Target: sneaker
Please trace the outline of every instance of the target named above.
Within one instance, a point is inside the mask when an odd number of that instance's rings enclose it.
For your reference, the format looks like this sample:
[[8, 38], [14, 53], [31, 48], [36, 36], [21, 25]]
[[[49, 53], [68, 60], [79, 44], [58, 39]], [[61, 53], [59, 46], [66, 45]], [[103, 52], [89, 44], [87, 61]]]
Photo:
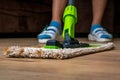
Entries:
[[112, 35], [105, 30], [101, 25], [97, 24], [96, 24], [92, 26], [90, 33], [88, 36], [88, 39], [93, 41], [104, 42], [112, 41]]
[[61, 32], [61, 27], [60, 26], [56, 26], [59, 24], [56, 22], [54, 22], [54, 24], [58, 24], [55, 26], [50, 25], [53, 24], [53, 22], [49, 25], [51, 26], [46, 26], [43, 30], [38, 36], [38, 42], [41, 43], [45, 43], [49, 40], [58, 38], [56, 37], [59, 36], [60, 36]]

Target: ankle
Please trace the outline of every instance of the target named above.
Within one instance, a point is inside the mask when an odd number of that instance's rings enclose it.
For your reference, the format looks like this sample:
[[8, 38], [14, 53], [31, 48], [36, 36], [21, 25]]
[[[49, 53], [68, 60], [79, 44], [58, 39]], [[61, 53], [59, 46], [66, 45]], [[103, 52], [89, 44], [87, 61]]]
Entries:
[[49, 26], [53, 26], [57, 28], [60, 33], [61, 33], [61, 23], [57, 21], [51, 21]]
[[94, 24], [90, 26], [92, 27], [91, 28], [90, 33], [91, 33], [97, 28], [102, 28], [101, 24]]

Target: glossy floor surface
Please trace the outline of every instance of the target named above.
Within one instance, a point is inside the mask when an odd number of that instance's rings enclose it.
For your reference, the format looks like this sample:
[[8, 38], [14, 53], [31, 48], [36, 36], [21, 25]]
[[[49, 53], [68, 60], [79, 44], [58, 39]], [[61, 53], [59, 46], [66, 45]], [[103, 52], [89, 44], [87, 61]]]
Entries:
[[[41, 46], [44, 44], [38, 44], [37, 39], [35, 38], [8, 38], [4, 39], [0, 39], [0, 80], [120, 80], [120, 38], [117, 38], [113, 40], [113, 41], [115, 45], [115, 49], [109, 51], [101, 52], [93, 54], [81, 56], [70, 59], [61, 60], [49, 59], [39, 59], [21, 58], [9, 58], [3, 55], [4, 49], [10, 46], [16, 45], [25, 46]], [[88, 38], [79, 38], [80, 41], [85, 42], [90, 42], [86, 39]], [[91, 42], [89, 43], [93, 43], [95, 42]]]

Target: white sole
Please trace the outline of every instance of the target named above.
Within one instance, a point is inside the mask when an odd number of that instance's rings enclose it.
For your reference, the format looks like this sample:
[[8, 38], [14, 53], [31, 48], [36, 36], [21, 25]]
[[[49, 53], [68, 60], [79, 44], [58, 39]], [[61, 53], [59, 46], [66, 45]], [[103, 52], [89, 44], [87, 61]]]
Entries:
[[92, 41], [103, 42], [109, 42], [113, 40], [111, 39], [98, 38], [95, 36], [91, 34], [89, 34], [88, 37], [88, 39]]
[[[44, 44], [46, 44], [48, 40], [54, 40], [52, 39], [38, 39], [38, 42]], [[60, 35], [55, 38], [53, 39], [60, 40], [61, 40], [62, 35], [61, 37]]]
[[50, 39], [38, 39], [38, 42], [44, 44], [49, 40], [52, 40]]

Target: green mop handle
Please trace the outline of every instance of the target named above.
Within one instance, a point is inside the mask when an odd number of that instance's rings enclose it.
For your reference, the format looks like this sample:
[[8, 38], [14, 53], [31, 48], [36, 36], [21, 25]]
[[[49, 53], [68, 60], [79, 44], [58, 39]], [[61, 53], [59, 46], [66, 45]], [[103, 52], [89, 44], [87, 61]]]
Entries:
[[68, 0], [68, 5], [75, 5], [75, 0]]
[[66, 33], [72, 38], [74, 38], [75, 31], [74, 33], [75, 29], [75, 25], [77, 22], [77, 10], [75, 6], [74, 7], [75, 3], [75, 0], [68, 0], [68, 5], [66, 7], [64, 12], [63, 17], [64, 26], [62, 35], [65, 40], [66, 34]]

